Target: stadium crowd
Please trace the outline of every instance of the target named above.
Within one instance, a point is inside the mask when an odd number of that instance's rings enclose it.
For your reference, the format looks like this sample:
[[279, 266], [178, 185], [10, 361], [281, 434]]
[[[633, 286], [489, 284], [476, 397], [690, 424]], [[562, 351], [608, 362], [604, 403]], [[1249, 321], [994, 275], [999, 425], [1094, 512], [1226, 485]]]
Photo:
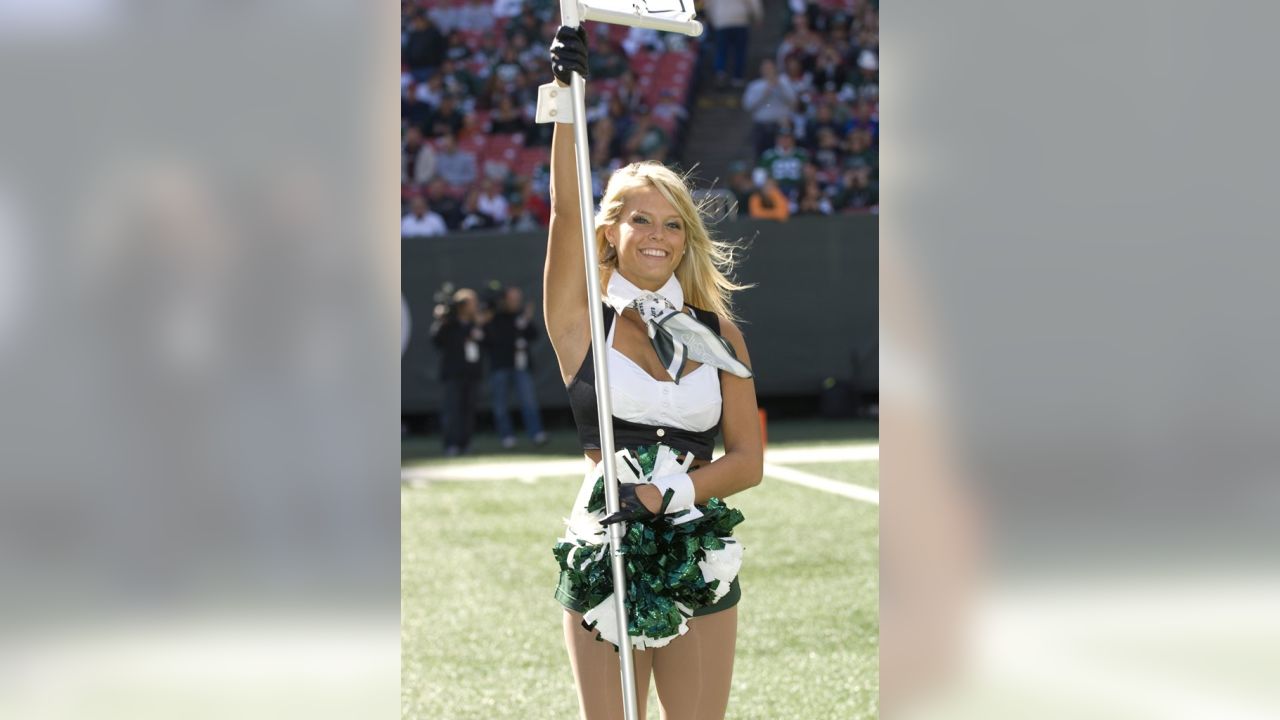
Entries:
[[742, 108], [751, 115], [756, 168], [749, 179], [740, 163], [730, 180], [730, 188], [753, 216], [781, 220], [792, 214], [829, 214], [848, 211], [874, 211], [878, 205], [878, 4], [873, 0], [790, 0], [790, 25], [774, 56], [761, 61], [759, 77], [749, 83], [742, 97]]
[[[476, 228], [535, 229], [549, 222], [548, 169], [551, 126], [534, 124], [537, 87], [548, 81], [546, 46], [559, 21], [557, 0], [402, 0], [402, 237], [415, 237]], [[744, 209], [751, 206], [751, 195], [776, 191], [786, 199], [787, 213], [865, 211], [877, 205], [878, 160], [878, 10], [876, 0], [790, 0], [789, 28], [774, 57], [760, 65], [761, 76], [746, 86], [741, 105], [752, 117], [755, 173], [739, 167], [727, 183]], [[591, 75], [588, 115], [595, 197], [603, 193], [602, 181], [616, 168], [638, 159], [676, 160], [687, 121], [698, 60], [698, 42], [680, 35], [591, 23]], [[715, 43], [734, 42], [730, 56], [744, 52], [745, 36], [710, 28]], [[758, 5], [758, 0], [705, 0], [698, 7], [704, 21], [717, 15], [716, 5], [740, 3]]]

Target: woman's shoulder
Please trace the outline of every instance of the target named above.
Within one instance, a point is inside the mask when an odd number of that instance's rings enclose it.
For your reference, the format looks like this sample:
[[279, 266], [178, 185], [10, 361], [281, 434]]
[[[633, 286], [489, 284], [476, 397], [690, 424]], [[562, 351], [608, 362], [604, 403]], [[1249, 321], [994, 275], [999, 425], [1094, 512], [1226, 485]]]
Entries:
[[743, 336], [734, 322], [729, 318], [718, 315], [712, 311], [708, 310], [686, 303], [685, 308], [690, 311], [694, 317], [710, 327], [718, 334], [730, 339], [730, 332], [739, 339]]

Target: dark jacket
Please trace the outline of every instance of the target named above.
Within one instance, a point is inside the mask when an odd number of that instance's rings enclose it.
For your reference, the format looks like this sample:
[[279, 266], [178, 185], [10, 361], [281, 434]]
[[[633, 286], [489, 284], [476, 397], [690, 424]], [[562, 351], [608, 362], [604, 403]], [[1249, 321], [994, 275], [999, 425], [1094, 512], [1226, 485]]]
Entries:
[[[489, 360], [490, 370], [513, 369], [511, 368], [532, 370], [532, 359], [527, 347], [538, 339], [533, 320], [525, 320], [520, 313], [496, 312], [492, 319], [485, 327], [485, 344]], [[523, 356], [523, 362], [519, 359]]]
[[440, 350], [439, 379], [443, 381], [456, 379], [475, 380], [482, 376], [480, 343], [484, 337], [478, 327], [472, 323], [461, 321], [451, 316], [446, 316], [434, 322], [431, 332], [433, 344]]
[[402, 59], [411, 70], [418, 70], [439, 67], [445, 59], [447, 44], [446, 38], [433, 24], [424, 29], [411, 31], [402, 49]]

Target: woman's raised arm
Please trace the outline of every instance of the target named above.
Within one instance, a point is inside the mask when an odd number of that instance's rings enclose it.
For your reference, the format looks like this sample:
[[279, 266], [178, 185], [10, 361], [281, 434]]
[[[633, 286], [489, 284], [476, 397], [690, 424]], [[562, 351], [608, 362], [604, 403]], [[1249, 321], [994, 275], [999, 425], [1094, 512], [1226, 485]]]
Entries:
[[560, 348], [559, 338], [567, 333], [571, 335], [587, 320], [587, 295], [584, 251], [572, 125], [556, 123], [552, 145], [550, 191], [551, 206], [549, 232], [544, 275], [544, 315], [549, 335], [558, 352]]
[[[589, 343], [586, 275], [575, 152], [572, 124], [556, 123], [553, 132], [550, 187], [551, 210], [547, 251], [544, 273], [544, 313], [548, 334], [559, 360], [562, 376], [569, 378], [575, 373]], [[552, 70], [558, 82], [565, 87], [572, 71], [587, 76], [586, 34], [581, 29], [561, 26], [550, 49]]]

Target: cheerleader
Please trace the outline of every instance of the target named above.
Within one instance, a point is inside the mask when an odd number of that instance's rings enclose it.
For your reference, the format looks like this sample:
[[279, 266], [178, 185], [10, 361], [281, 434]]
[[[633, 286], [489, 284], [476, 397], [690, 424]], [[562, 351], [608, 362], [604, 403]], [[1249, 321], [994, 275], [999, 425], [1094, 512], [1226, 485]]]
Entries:
[[[731, 309], [730, 293], [744, 288], [732, 280], [733, 248], [710, 237], [684, 179], [660, 163], [640, 162], [620, 168], [609, 177], [595, 223], [606, 340], [615, 442], [618, 451], [619, 511], [606, 518], [581, 222], [577, 182], [572, 127], [556, 123], [552, 149], [551, 216], [544, 282], [546, 324], [566, 386], [583, 451], [592, 465], [568, 515], [566, 532], [553, 550], [561, 572], [555, 596], [564, 607], [564, 635], [584, 720], [623, 717], [617, 645], [628, 640], [634, 648], [636, 683], [641, 718], [652, 675], [664, 720], [723, 719], [728, 702], [735, 649], [741, 547], [731, 534], [743, 517], [724, 500], [761, 482], [763, 458], [757, 407], [748, 351]], [[628, 629], [616, 628], [607, 526], [620, 521], [628, 523], [624, 543], [628, 568]], [[580, 29], [561, 27], [551, 48], [552, 72], [559, 84], [567, 87], [572, 71], [588, 77], [586, 35]], [[713, 462], [712, 453], [719, 432], [723, 433], [725, 453]]]

